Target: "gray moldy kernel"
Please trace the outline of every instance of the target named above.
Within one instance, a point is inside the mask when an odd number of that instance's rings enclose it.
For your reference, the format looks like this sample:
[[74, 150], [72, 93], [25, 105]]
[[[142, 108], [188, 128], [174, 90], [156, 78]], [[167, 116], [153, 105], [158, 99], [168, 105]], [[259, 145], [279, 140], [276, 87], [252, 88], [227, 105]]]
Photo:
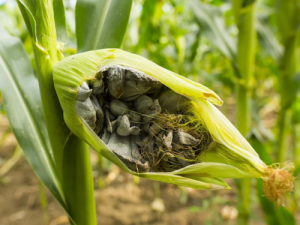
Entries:
[[188, 112], [190, 100], [183, 96], [171, 90], [154, 78], [144, 73], [131, 68], [120, 66], [111, 66], [103, 69], [97, 73], [95, 80], [84, 82], [79, 89], [77, 99], [75, 105], [75, 110], [78, 116], [85, 120], [87, 123], [101, 139], [128, 168], [139, 173], [146, 172], [169, 172], [199, 162], [199, 155], [207, 149], [212, 141], [211, 137], [199, 119], [195, 117], [192, 113]]

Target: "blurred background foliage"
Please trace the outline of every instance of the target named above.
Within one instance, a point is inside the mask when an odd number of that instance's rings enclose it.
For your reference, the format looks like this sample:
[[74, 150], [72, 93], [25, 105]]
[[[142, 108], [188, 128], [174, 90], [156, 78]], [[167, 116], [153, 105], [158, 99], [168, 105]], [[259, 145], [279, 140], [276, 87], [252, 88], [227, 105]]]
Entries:
[[[275, 162], [284, 162], [288, 160], [295, 162], [295, 177], [299, 176], [300, 170], [300, 97], [299, 93], [300, 81], [300, 0], [248, 0], [242, 1], [214, 0], [134, 0], [129, 23], [122, 48], [126, 50], [143, 56], [166, 68], [207, 86], [216, 92], [225, 101], [220, 109], [233, 123], [237, 124], [236, 109], [238, 104], [237, 87], [241, 83], [249, 89], [251, 106], [245, 116], [245, 121], [249, 119], [251, 124], [245, 135], [263, 160], [268, 164]], [[251, 200], [248, 215], [242, 220], [237, 220], [240, 225], [251, 222], [253, 208], [258, 208], [264, 212], [264, 216], [259, 220], [264, 224], [293, 224], [300, 223], [300, 183], [296, 178], [295, 191], [287, 199], [286, 208], [276, 208], [263, 197], [262, 190], [262, 183], [252, 180], [249, 185]], [[0, 0], [0, 22], [10, 34], [21, 39], [30, 58], [32, 67], [35, 68], [32, 48], [27, 30], [15, 1], [11, 0]], [[254, 4], [254, 33], [255, 43], [252, 50], [254, 57], [254, 63], [250, 67], [252, 75], [246, 82], [240, 70], [240, 65], [244, 59], [238, 51], [238, 43], [242, 41], [238, 34], [241, 30], [237, 21], [245, 19], [241, 15], [246, 15]], [[76, 0], [66, 0], [65, 2], [69, 41], [64, 49], [65, 55], [76, 53], [76, 47], [74, 13]], [[103, 188], [107, 179], [106, 174], [113, 170], [110, 162], [101, 158], [93, 165], [98, 171], [99, 187]], [[182, 194], [180, 200], [184, 203], [188, 193], [185, 188], [180, 188]], [[160, 199], [159, 188], [156, 184], [155, 189], [156, 197]], [[4, 113], [0, 93], [0, 116]], [[1, 146], [7, 134], [2, 132]], [[138, 184], [140, 179], [134, 178], [132, 182]], [[4, 161], [10, 159], [1, 159], [0, 168]], [[244, 187], [237, 183], [237, 189]], [[200, 210], [195, 206], [191, 211]], [[203, 207], [209, 203], [203, 202]], [[251, 38], [246, 35], [245, 40]], [[216, 192], [216, 199], [220, 198]]]

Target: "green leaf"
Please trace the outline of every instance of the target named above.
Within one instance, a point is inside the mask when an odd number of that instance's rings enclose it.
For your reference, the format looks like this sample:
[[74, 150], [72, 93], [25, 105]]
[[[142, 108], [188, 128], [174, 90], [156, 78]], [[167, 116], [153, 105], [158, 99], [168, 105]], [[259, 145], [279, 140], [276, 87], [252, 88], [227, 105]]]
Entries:
[[273, 33], [271, 29], [270, 24], [263, 20], [261, 19], [263, 18], [258, 17], [258, 19], [256, 22], [256, 27], [260, 43], [265, 50], [278, 62], [279, 62], [281, 58], [283, 53], [283, 49], [282, 47], [276, 38], [274, 33]]
[[192, 10], [201, 29], [201, 34], [204, 36], [213, 44], [229, 59], [233, 62], [236, 57], [237, 53], [235, 40], [231, 37], [229, 35], [226, 29], [223, 17], [221, 12], [218, 7], [213, 6], [203, 3], [198, 0], [190, 0], [189, 2]]
[[[56, 38], [56, 29], [53, 8], [53, 1], [40, 0], [36, 1], [24, 0], [18, 0], [19, 7], [26, 23], [26, 17], [27, 18], [31, 18], [35, 25], [35, 35], [32, 42], [36, 65], [37, 74], [44, 111], [46, 124], [53, 152], [55, 165], [56, 166], [59, 179], [61, 178], [61, 173], [63, 149], [70, 134], [69, 129], [64, 125], [63, 114], [62, 110], [57, 98], [53, 83], [52, 70], [53, 65], [60, 59], [58, 52]], [[27, 24], [29, 32], [32, 28], [31, 24], [25, 23]]]
[[64, 209], [67, 211], [59, 181], [57, 178], [57, 172], [54, 166], [53, 158], [47, 131], [44, 120], [38, 82], [35, 77], [31, 67], [30, 62], [21, 42], [18, 38], [11, 36], [0, 27], [0, 87], [2, 94], [5, 109], [12, 129], [27, 159], [37, 175], [44, 183]]
[[32, 38], [33, 36], [34, 41], [37, 41], [36, 28], [36, 18], [35, 20], [36, 14], [35, 16], [36, 1], [34, 0], [17, 0], [18, 5], [22, 14], [27, 27], [29, 33]]
[[293, 0], [285, 1], [277, 0], [275, 1], [276, 11], [277, 21], [279, 32], [280, 35], [283, 43], [286, 44], [290, 42], [292, 37], [297, 35], [297, 31], [296, 33], [297, 28], [299, 29], [300, 18], [299, 15], [300, 8], [299, 5], [300, 1], [298, 0]]
[[[264, 196], [263, 187], [263, 181], [261, 180], [257, 180], [256, 188], [257, 190], [257, 194], [260, 201], [261, 206], [263, 210], [267, 224], [272, 225], [283, 225], [288, 224], [295, 225], [296, 223], [294, 216], [285, 208], [283, 207], [279, 207], [279, 208], [276, 206]], [[265, 148], [264, 144], [259, 140], [255, 137], [252, 137], [252, 139], [251, 143], [254, 149], [256, 149], [256, 150], [260, 157], [267, 165], [271, 165], [273, 162]]]
[[282, 87], [284, 89], [285, 97], [282, 99], [281, 104], [282, 107], [287, 109], [291, 107], [291, 105], [295, 102], [298, 92], [299, 94], [300, 88], [300, 70], [298, 73], [294, 74], [292, 78], [291, 79], [287, 79], [286, 77], [285, 83], [286, 81], [286, 86]]
[[132, 2], [132, 0], [121, 0], [123, 1], [115, 0], [78, 0], [76, 6], [76, 32], [78, 51], [79, 52], [98, 49], [116, 47], [120, 47], [122, 43], [127, 26], [129, 18]]
[[147, 39], [152, 36], [152, 32], [155, 32], [153, 22], [153, 20], [157, 5], [158, 5], [158, 1], [144, 1], [143, 8], [140, 19], [140, 24], [142, 24], [143, 25], [139, 27], [139, 38], [138, 42], [134, 48], [135, 48], [135, 51], [133, 52], [138, 52], [146, 43]]
[[197, 53], [198, 48], [200, 44], [201, 35], [201, 31], [198, 31], [196, 34], [196, 35], [195, 39], [190, 48], [190, 55], [189, 53], [187, 57], [190, 62], [193, 62], [195, 60]]
[[66, 22], [65, 11], [64, 7], [63, 0], [54, 0], [53, 3], [54, 14], [56, 31], [57, 36], [57, 40], [58, 42], [67, 43], [68, 41], [68, 36]]

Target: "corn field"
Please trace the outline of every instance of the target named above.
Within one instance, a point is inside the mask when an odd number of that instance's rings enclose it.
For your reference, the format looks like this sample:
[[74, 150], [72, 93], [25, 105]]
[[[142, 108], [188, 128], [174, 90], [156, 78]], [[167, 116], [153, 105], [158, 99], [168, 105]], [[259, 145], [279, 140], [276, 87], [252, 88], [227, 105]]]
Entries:
[[0, 0], [0, 225], [31, 224], [57, 225], [62, 224], [80, 225], [113, 224], [250, 224], [291, 225], [300, 223], [300, 146], [300, 0], [69, 0]]

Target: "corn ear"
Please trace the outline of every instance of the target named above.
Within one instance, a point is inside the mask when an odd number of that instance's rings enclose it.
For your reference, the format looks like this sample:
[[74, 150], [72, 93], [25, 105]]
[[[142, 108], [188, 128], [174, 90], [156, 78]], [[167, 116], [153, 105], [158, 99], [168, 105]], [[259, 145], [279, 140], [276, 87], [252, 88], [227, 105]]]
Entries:
[[[229, 186], [220, 178], [236, 178], [253, 177], [266, 179], [272, 172], [259, 157], [248, 142], [220, 111], [212, 104], [221, 105], [222, 101], [215, 93], [206, 87], [165, 69], [142, 57], [119, 49], [105, 49], [81, 53], [67, 58], [58, 63], [54, 67], [54, 82], [56, 91], [63, 109], [65, 122], [73, 133], [84, 140], [98, 152], [127, 172], [135, 175], [146, 178], [198, 189], [229, 189]], [[170, 89], [191, 100], [192, 104], [190, 110], [201, 120], [213, 139], [213, 141], [207, 150], [199, 156], [199, 162], [171, 172], [153, 172], [139, 173], [131, 170], [108, 148], [83, 119], [79, 118], [75, 112], [74, 107], [80, 86], [85, 82], [93, 82], [103, 68], [116, 65], [124, 66], [135, 69], [155, 78]]]

